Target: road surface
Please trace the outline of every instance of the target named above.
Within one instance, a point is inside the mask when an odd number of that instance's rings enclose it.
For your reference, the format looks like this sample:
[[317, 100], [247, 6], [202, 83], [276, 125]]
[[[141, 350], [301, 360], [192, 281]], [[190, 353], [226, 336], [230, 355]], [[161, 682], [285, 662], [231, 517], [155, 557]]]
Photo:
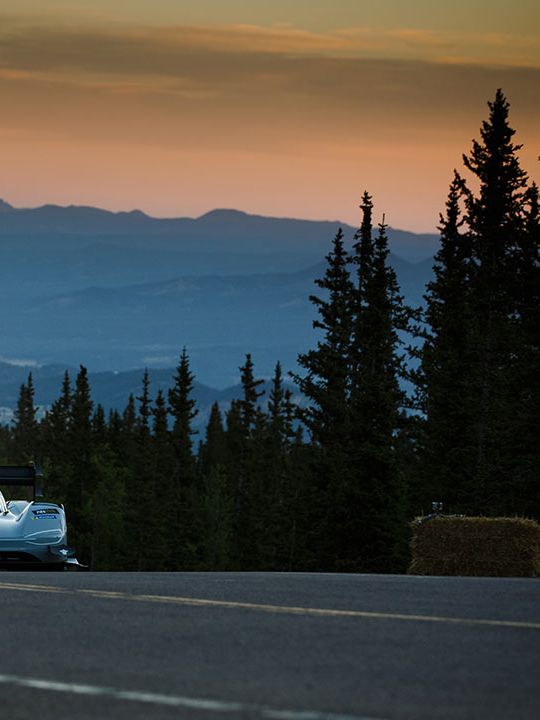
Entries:
[[0, 572], [0, 720], [238, 720], [434, 720], [443, 719], [536, 720], [540, 715], [540, 581], [524, 579], [406, 577], [398, 576], [264, 573], [42, 573]]

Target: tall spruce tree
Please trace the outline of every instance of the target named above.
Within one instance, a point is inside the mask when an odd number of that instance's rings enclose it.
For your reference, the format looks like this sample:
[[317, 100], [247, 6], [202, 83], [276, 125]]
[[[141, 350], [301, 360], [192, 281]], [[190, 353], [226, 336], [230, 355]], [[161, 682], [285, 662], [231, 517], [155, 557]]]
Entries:
[[142, 390], [141, 395], [137, 397], [139, 404], [139, 434], [144, 437], [150, 435], [150, 419], [152, 414], [150, 392], [150, 381], [148, 369], [145, 369], [142, 382]]
[[[365, 192], [362, 199], [363, 222], [355, 236], [352, 257], [346, 252], [341, 231], [336, 236], [332, 251], [327, 257], [326, 275], [317, 283], [326, 295], [311, 298], [320, 315], [313, 325], [323, 332], [316, 349], [299, 357], [299, 364], [309, 372], [303, 377], [294, 376], [310, 404], [300, 412], [314, 442], [314, 463], [311, 470], [313, 526], [319, 529], [315, 562], [325, 569], [380, 571], [400, 570], [403, 566], [405, 551], [404, 485], [396, 447], [404, 417], [405, 396], [399, 380], [406, 375], [399, 331], [407, 328], [410, 312], [404, 305], [395, 274], [388, 262], [388, 244], [385, 225], [381, 223], [377, 237], [373, 237], [371, 196]], [[350, 265], [356, 269], [356, 283], [351, 278]]]
[[284, 385], [281, 363], [275, 365], [268, 402], [268, 416], [264, 431], [261, 475], [264, 479], [261, 501], [261, 513], [264, 517], [259, 522], [262, 532], [260, 557], [265, 568], [275, 570], [290, 567], [291, 557], [291, 547], [298, 520], [298, 509], [296, 499], [298, 495], [299, 481], [293, 459], [293, 445], [295, 441], [295, 432], [294, 423], [296, 412], [291, 390]]
[[[257, 522], [261, 497], [260, 452], [261, 428], [264, 422], [258, 401], [265, 392], [259, 389], [263, 381], [255, 378], [253, 359], [248, 352], [244, 365], [240, 367], [242, 396], [230, 409], [228, 416], [228, 443], [231, 448], [231, 441], [236, 442], [236, 456], [228, 470], [228, 476], [231, 484], [234, 501], [234, 526], [238, 567], [247, 570], [257, 568], [259, 553], [259, 542]], [[235, 418], [238, 421], [234, 427]], [[235, 431], [236, 437], [232, 438]]]
[[351, 378], [350, 368], [351, 348], [354, 329], [354, 310], [355, 294], [348, 267], [350, 258], [344, 246], [343, 233], [340, 228], [334, 239], [331, 252], [326, 256], [327, 267], [323, 278], [315, 282], [322, 291], [322, 297], [311, 295], [310, 299], [317, 311], [318, 317], [312, 324], [320, 333], [316, 348], [300, 355], [297, 362], [306, 373], [291, 375], [307, 400], [307, 406], [300, 409], [300, 416], [309, 431], [314, 448], [311, 476], [311, 494], [306, 500], [310, 506], [311, 529], [307, 530], [306, 544], [312, 546], [312, 566], [324, 569], [335, 569], [341, 550], [341, 543], [336, 538], [336, 514], [341, 506], [345, 487], [349, 481], [351, 445], [350, 409], [349, 405]]
[[66, 502], [66, 488], [71, 475], [70, 466], [70, 455], [68, 439], [72, 407], [72, 391], [69, 373], [65, 371], [62, 383], [60, 396], [53, 402], [42, 423], [42, 429], [44, 453], [44, 464], [46, 491], [49, 498], [61, 503]]
[[341, 455], [347, 449], [349, 434], [350, 354], [354, 321], [354, 289], [348, 268], [349, 256], [344, 246], [343, 233], [340, 228], [334, 239], [332, 251], [326, 256], [327, 265], [324, 277], [315, 282], [323, 292], [321, 297], [311, 295], [309, 299], [315, 307], [319, 317], [313, 321], [313, 327], [320, 331], [320, 338], [315, 349], [299, 355], [298, 363], [306, 372], [305, 376], [292, 375], [300, 390], [310, 403], [301, 412], [301, 416], [313, 439], [332, 463], [331, 455]]
[[[520, 146], [513, 143], [514, 130], [509, 125], [509, 105], [502, 91], [498, 90], [493, 101], [489, 103], [489, 117], [481, 126], [480, 141], [474, 140], [470, 154], [464, 156], [464, 163], [478, 189], [472, 190], [466, 180], [458, 185], [464, 199], [463, 228], [457, 233], [449, 204], [447, 222], [442, 225], [442, 244], [436, 267], [437, 275], [428, 292], [428, 321], [434, 325], [423, 358], [426, 371], [427, 409], [427, 465], [441, 481], [441, 485], [455, 511], [494, 514], [518, 510], [515, 479], [519, 472], [520, 459], [528, 455], [529, 464], [536, 451], [527, 452], [518, 438], [524, 436], [517, 429], [519, 417], [523, 417], [523, 382], [516, 379], [528, 364], [525, 360], [529, 334], [520, 306], [535, 253], [527, 218], [527, 203], [534, 208], [526, 176], [517, 159]], [[449, 198], [450, 204], [458, 190], [454, 187]], [[539, 302], [532, 294], [531, 308]]]
[[174, 385], [168, 392], [169, 412], [173, 420], [171, 439], [175, 460], [175, 467], [173, 477], [171, 514], [174, 518], [174, 529], [169, 546], [170, 562], [177, 569], [189, 569], [196, 563], [193, 512], [195, 497], [196, 468], [193, 453], [193, 444], [192, 437], [195, 433], [192, 428], [192, 422], [198, 413], [193, 395], [194, 376], [191, 371], [187, 352], [184, 347], [174, 378]]
[[474, 309], [470, 295], [471, 253], [470, 237], [463, 227], [464, 222], [461, 205], [467, 192], [461, 177], [455, 172], [448, 196], [445, 215], [440, 218], [440, 248], [435, 256], [434, 279], [427, 285], [425, 319], [427, 332], [420, 355], [421, 361], [419, 383], [421, 398], [420, 407], [426, 419], [420, 473], [423, 481], [415, 499], [421, 504], [417, 510], [429, 508], [432, 501], [442, 501], [449, 512], [467, 510], [472, 493], [470, 469], [474, 463], [470, 441], [474, 429], [475, 413], [469, 401], [473, 391], [469, 370], [471, 361], [472, 319]]
[[14, 449], [17, 462], [22, 463], [26, 463], [37, 460], [38, 448], [38, 424], [36, 420], [36, 409], [34, 405], [34, 400], [35, 392], [33, 383], [32, 372], [28, 376], [27, 383], [20, 386], [19, 395], [14, 415]]
[[478, 391], [475, 397], [477, 419], [474, 437], [475, 460], [472, 472], [476, 489], [476, 511], [485, 507], [498, 511], [500, 486], [504, 481], [500, 474], [502, 453], [506, 444], [508, 414], [514, 404], [507, 394], [508, 376], [515, 339], [511, 318], [515, 310], [515, 299], [512, 295], [514, 267], [513, 256], [523, 230], [523, 211], [526, 175], [520, 166], [517, 154], [521, 147], [512, 142], [515, 132], [508, 123], [509, 105], [502, 91], [498, 90], [493, 102], [489, 103], [489, 119], [481, 124], [481, 142], [473, 141], [471, 153], [463, 156], [464, 164], [480, 185], [478, 193], [468, 192], [466, 199], [466, 221], [469, 229], [471, 245], [471, 301], [475, 309], [474, 326], [474, 350], [477, 360], [473, 368]]
[[92, 428], [92, 415], [93, 405], [88, 377], [87, 369], [81, 365], [76, 380], [68, 426], [68, 439], [70, 472], [69, 485], [66, 489], [66, 504], [70, 510], [72, 519], [71, 527], [76, 539], [74, 543], [84, 562], [91, 562], [92, 540], [92, 495], [95, 488], [95, 475], [92, 462], [94, 448]]
[[245, 440], [245, 435], [240, 402], [238, 399], [233, 399], [230, 404], [225, 416], [225, 436], [227, 465], [231, 472], [231, 477], [233, 477], [242, 457]]
[[159, 447], [163, 450], [168, 441], [168, 413], [163, 390], [159, 389], [157, 394], [154, 405], [151, 411], [153, 420], [152, 425], [152, 431], [157, 444], [158, 443], [164, 447]]
[[[528, 188], [526, 175], [519, 165], [518, 153], [521, 146], [513, 143], [514, 131], [509, 124], [509, 104], [500, 89], [489, 104], [489, 117], [481, 126], [479, 141], [473, 141], [471, 152], [462, 159], [474, 182], [454, 180], [447, 205], [447, 217], [441, 226], [442, 244], [436, 259], [434, 282], [428, 287], [426, 316], [431, 328], [422, 355], [425, 389], [426, 431], [425, 468], [433, 474], [451, 509], [462, 512], [496, 514], [525, 513], [540, 516], [539, 492], [532, 468], [538, 465], [538, 443], [535, 432], [538, 404], [537, 383], [533, 382], [538, 366], [539, 249], [537, 192], [534, 185]], [[463, 199], [463, 217], [458, 219], [458, 193]]]
[[168, 409], [163, 390], [159, 389], [156, 396], [152, 410], [152, 428], [156, 473], [160, 479], [156, 490], [158, 497], [162, 497], [165, 502], [171, 495], [171, 485], [173, 477], [175, 462], [168, 424]]
[[66, 436], [71, 412], [72, 394], [71, 381], [68, 371], [66, 370], [63, 377], [60, 396], [52, 404], [49, 411], [45, 414], [45, 431], [44, 435], [46, 446], [49, 452], [54, 454], [55, 456], [65, 451]]
[[159, 480], [156, 470], [153, 439], [151, 435], [150, 420], [152, 414], [149, 373], [147, 369], [143, 373], [141, 393], [137, 398], [139, 404], [135, 435], [135, 444], [131, 482], [131, 490], [134, 500], [128, 507], [126, 514], [126, 524], [127, 534], [134, 539], [130, 544], [131, 562], [134, 569], [146, 571], [164, 569], [167, 561], [165, 544], [162, 532], [163, 526], [163, 517], [157, 513], [149, 513], [143, 527], [140, 522], [140, 507], [151, 507], [155, 505]]
[[169, 407], [169, 412], [173, 419], [172, 438], [177, 458], [177, 476], [185, 482], [192, 479], [194, 463], [192, 437], [195, 433], [192, 428], [192, 422], [197, 415], [196, 401], [192, 398], [194, 377], [190, 369], [189, 358], [185, 347], [181, 354], [179, 364], [173, 379], [175, 383], [168, 393]]
[[[153, 450], [156, 500], [160, 506], [166, 506], [176, 502], [176, 494], [177, 484], [174, 479], [175, 457], [168, 426], [168, 414], [167, 405], [163, 391], [159, 389], [157, 393], [152, 410], [152, 422]], [[166, 513], [160, 518], [161, 522], [157, 538], [157, 545], [162, 551], [163, 556], [159, 561], [159, 566], [166, 570], [176, 569], [178, 559], [171, 551], [171, 544], [170, 539], [175, 536], [177, 530], [175, 514]]]
[[271, 436], [277, 446], [281, 446], [285, 444], [294, 437], [294, 429], [293, 425], [296, 413], [296, 407], [293, 403], [292, 398], [292, 391], [284, 386], [282, 366], [279, 360], [276, 364], [272, 381], [270, 393], [268, 400], [268, 410]]
[[359, 342], [362, 331], [361, 312], [358, 310], [365, 307], [365, 297], [367, 285], [373, 272], [374, 254], [373, 223], [373, 204], [372, 197], [366, 190], [362, 197], [362, 202], [360, 206], [362, 213], [362, 222], [354, 237], [352, 262], [356, 265], [357, 272], [356, 303], [356, 319], [355, 330], [359, 336], [358, 340]]
[[137, 409], [134, 395], [130, 392], [127, 403], [122, 413], [122, 429], [123, 445], [122, 449], [124, 454], [124, 459], [128, 464], [134, 452], [134, 446], [138, 423], [137, 420]]
[[94, 412], [92, 419], [92, 428], [94, 441], [97, 446], [104, 446], [107, 442], [107, 425], [104, 408], [102, 404], [98, 403]]
[[206, 429], [205, 440], [200, 446], [198, 456], [199, 466], [203, 474], [208, 474], [211, 469], [219, 465], [225, 466], [227, 458], [225, 431], [223, 425], [223, 421], [218, 402], [214, 402], [212, 405]]
[[246, 360], [244, 365], [240, 367], [243, 396], [240, 402], [242, 420], [247, 437], [252, 430], [254, 425], [257, 412], [257, 403], [259, 398], [264, 394], [264, 390], [259, 392], [258, 387], [263, 384], [263, 380], [255, 379], [254, 374], [254, 366], [251, 354], [246, 354]]
[[92, 418], [93, 405], [89, 383], [87, 370], [82, 364], [76, 378], [75, 388], [72, 399], [68, 424], [68, 445], [72, 475], [72, 480], [69, 494], [70, 498], [70, 504], [81, 513], [83, 506], [92, 490], [93, 478], [91, 467], [91, 460], [93, 449]]
[[[140, 507], [151, 507], [153, 498], [152, 485], [153, 481], [149, 419], [151, 411], [150, 402], [150, 384], [148, 370], [143, 373], [141, 393], [136, 399], [131, 394], [124, 415], [124, 433], [129, 434], [129, 443], [130, 449], [127, 468], [128, 472], [126, 479], [131, 500], [127, 505], [125, 515], [126, 534], [132, 539], [126, 554], [129, 568], [137, 571], [153, 569], [148, 562], [147, 554], [152, 552], [152, 536], [155, 514], [149, 514], [143, 527], [140, 522]], [[139, 403], [138, 412], [135, 400]]]
[[[363, 198], [363, 221], [355, 257], [359, 270], [356, 290], [355, 329], [350, 365], [352, 369], [350, 415], [351, 450], [348, 483], [343, 487], [336, 522], [341, 566], [347, 569], [370, 571], [393, 571], [402, 569], [405, 553], [404, 483], [396, 452], [397, 438], [403, 422], [404, 393], [399, 382], [406, 374], [399, 330], [406, 326], [407, 312], [399, 288], [395, 272], [388, 262], [389, 251], [385, 223], [381, 223], [376, 237], [370, 242], [372, 204], [368, 195]], [[369, 266], [362, 270], [362, 260]]]
[[538, 479], [538, 468], [540, 464], [540, 444], [538, 440], [538, 428], [540, 420], [540, 390], [537, 378], [540, 361], [540, 216], [538, 188], [534, 182], [527, 191], [525, 197], [525, 223], [515, 254], [515, 282], [517, 306], [513, 319], [516, 336], [515, 351], [511, 375], [509, 379], [509, 392], [514, 402], [515, 410], [512, 417], [511, 432], [504, 461], [507, 468], [504, 500], [506, 513], [529, 516], [540, 520], [540, 483]]

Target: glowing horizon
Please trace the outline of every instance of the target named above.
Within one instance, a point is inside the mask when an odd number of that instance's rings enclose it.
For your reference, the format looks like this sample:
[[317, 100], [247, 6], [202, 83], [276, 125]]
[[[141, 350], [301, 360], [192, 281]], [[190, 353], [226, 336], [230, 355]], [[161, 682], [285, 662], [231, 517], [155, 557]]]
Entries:
[[[461, 168], [461, 154], [468, 151], [497, 88], [502, 87], [511, 104], [511, 124], [517, 131], [516, 142], [523, 144], [522, 167], [538, 180], [540, 85], [540, 14], [529, 0], [514, 3], [511, 13], [504, 2], [453, 3], [452, 14], [422, 0], [406, 4], [385, 0], [374, 9], [358, 1], [339, 0], [331, 5], [320, 0], [272, 3], [206, 0], [196, 4], [170, 0], [89, 3], [4, 0], [0, 21], [0, 86], [4, 100], [0, 129], [0, 197], [18, 208], [46, 204], [95, 206], [116, 211], [138, 209], [156, 217], [199, 216], [215, 208], [232, 208], [254, 214], [357, 222], [359, 198], [365, 188], [374, 196], [377, 211], [393, 226], [426, 233], [435, 230], [454, 167]], [[459, 29], [467, 17], [467, 32]]]

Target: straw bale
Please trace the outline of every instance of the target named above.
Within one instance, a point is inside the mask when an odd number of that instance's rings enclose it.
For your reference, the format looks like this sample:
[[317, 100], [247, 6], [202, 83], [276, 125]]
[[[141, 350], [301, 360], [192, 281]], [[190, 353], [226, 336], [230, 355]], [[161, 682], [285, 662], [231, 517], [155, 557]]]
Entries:
[[410, 574], [425, 575], [495, 576], [506, 577], [529, 577], [540, 576], [540, 526], [536, 521], [523, 518], [451, 517], [438, 516], [428, 520], [418, 520], [412, 523], [413, 532], [411, 541], [412, 561], [408, 571]]

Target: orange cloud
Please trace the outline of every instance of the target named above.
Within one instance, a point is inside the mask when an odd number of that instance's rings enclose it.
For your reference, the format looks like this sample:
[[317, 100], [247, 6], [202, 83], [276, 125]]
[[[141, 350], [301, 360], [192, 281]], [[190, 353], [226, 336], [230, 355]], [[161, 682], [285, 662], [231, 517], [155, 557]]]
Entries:
[[455, 33], [412, 28], [356, 27], [318, 33], [298, 28], [280, 25], [268, 27], [248, 25], [147, 27], [116, 24], [103, 25], [71, 22], [30, 24], [29, 18], [4, 16], [0, 25], [0, 40], [2, 44], [1, 66], [13, 70], [44, 70], [136, 74], [141, 73], [178, 74], [194, 56], [199, 60], [202, 53], [211, 59], [223, 54], [244, 59], [272, 55], [308, 57], [395, 59], [444, 62], [448, 58], [462, 58], [465, 64], [473, 58], [475, 64], [540, 67], [540, 37], [535, 34], [526, 35], [469, 32]]
[[[358, 195], [365, 186], [376, 192], [397, 225], [427, 229], [435, 225], [451, 174], [486, 113], [485, 103], [501, 85], [510, 97], [529, 168], [535, 170], [539, 147], [540, 69], [450, 62], [460, 40], [452, 35], [401, 28], [382, 31], [367, 27], [318, 34], [284, 26], [265, 28], [254, 26], [149, 28], [114, 25], [108, 27], [45, 23], [40, 26], [0, 22], [0, 92], [3, 98], [2, 123], [9, 131], [0, 130], [0, 194], [14, 201], [32, 192], [44, 200], [96, 203], [110, 207], [138, 206], [161, 214], [198, 213], [220, 204], [275, 214], [352, 218]], [[479, 50], [483, 47], [501, 48], [501, 36], [486, 36]], [[424, 60], [411, 59], [424, 52]], [[390, 47], [397, 57], [387, 57]]]

